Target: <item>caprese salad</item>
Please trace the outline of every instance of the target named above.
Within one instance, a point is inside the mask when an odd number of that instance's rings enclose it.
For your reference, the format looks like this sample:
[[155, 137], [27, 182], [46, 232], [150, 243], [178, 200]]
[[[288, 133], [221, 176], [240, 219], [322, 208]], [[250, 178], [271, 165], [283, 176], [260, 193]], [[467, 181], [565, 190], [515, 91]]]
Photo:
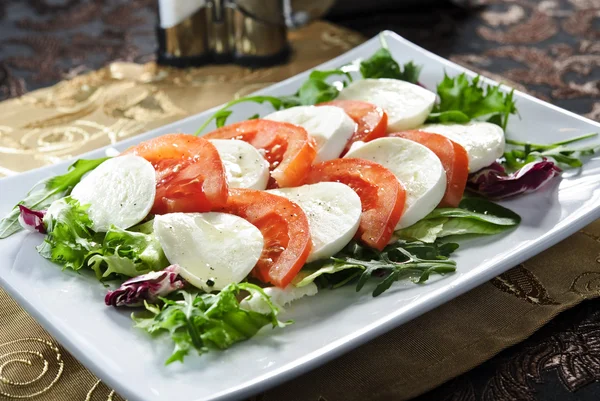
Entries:
[[[75, 162], [66, 174], [39, 182], [0, 224], [1, 239], [24, 228], [47, 235], [37, 251], [44, 257], [74, 271], [92, 270], [101, 282], [117, 282], [104, 299], [108, 306], [141, 308], [133, 317], [137, 326], [151, 333], [169, 333], [176, 347], [168, 362], [181, 361], [192, 350], [202, 353], [212, 349], [223, 349], [255, 335], [264, 326], [284, 327], [277, 315], [287, 304], [325, 289], [354, 283], [358, 292], [370, 281], [376, 297], [404, 278], [421, 284], [432, 274], [447, 274], [456, 270], [456, 263], [448, 258], [459, 246], [442, 238], [467, 234], [496, 234], [519, 225], [519, 215], [490, 201], [533, 191], [560, 174], [560, 166], [580, 167], [580, 157], [594, 153], [596, 148], [568, 148], [569, 144], [591, 135], [547, 146], [506, 140], [504, 132], [509, 116], [517, 111], [512, 95], [463, 75], [453, 78], [446, 76], [434, 93], [418, 84], [420, 68], [411, 62], [400, 67], [385, 46], [368, 59], [337, 70], [313, 71], [297, 93], [284, 97], [254, 96], [232, 101], [214, 115], [199, 131], [215, 120], [217, 129], [204, 135], [168, 134], [140, 143], [113, 157]], [[246, 101], [272, 104], [274, 113], [226, 125], [233, 105]]]

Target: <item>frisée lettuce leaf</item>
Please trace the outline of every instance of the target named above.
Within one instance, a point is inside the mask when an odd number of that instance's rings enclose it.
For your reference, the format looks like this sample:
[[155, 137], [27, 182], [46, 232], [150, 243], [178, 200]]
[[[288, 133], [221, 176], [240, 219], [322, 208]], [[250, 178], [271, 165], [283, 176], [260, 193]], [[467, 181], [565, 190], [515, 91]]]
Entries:
[[45, 240], [37, 249], [42, 256], [65, 267], [76, 271], [84, 267], [88, 256], [99, 249], [103, 237], [95, 233], [91, 228], [93, 224], [87, 212], [89, 205], [82, 205], [74, 198], [68, 196], [52, 203], [44, 216], [44, 222], [47, 233]]
[[110, 227], [103, 240], [101, 249], [89, 258], [88, 265], [95, 272], [98, 279], [103, 279], [108, 277], [112, 274], [117, 274], [130, 277], [134, 277], [148, 273], [152, 271], [158, 271], [170, 265], [159, 242], [153, 233], [146, 233], [130, 231], [113, 226]]
[[[167, 359], [166, 364], [178, 361], [183, 362], [184, 358], [192, 351], [202, 354], [214, 349], [226, 349], [238, 342], [246, 340], [252, 337], [263, 327], [270, 324], [274, 327], [283, 327], [292, 322], [282, 322], [277, 317], [279, 311], [260, 287], [249, 283], [229, 284], [217, 294], [193, 293], [182, 290], [176, 292], [168, 298], [160, 298], [162, 305], [145, 303], [146, 312], [132, 315], [136, 327], [140, 328], [152, 334], [169, 334], [174, 343], [174, 349], [172, 355]], [[243, 308], [237, 298], [241, 291], [249, 292], [251, 297], [261, 297], [269, 307], [269, 313], [261, 313]]]
[[44, 257], [67, 268], [77, 271], [84, 267], [94, 270], [99, 281], [115, 275], [134, 277], [153, 271], [161, 270], [169, 265], [161, 246], [152, 231], [152, 224], [144, 223], [132, 228], [131, 231], [112, 226], [107, 233], [95, 233], [92, 228], [92, 222], [87, 212], [89, 205], [81, 205], [76, 199], [68, 196], [52, 203], [44, 216], [44, 223], [47, 235], [43, 243], [38, 248], [38, 252]]

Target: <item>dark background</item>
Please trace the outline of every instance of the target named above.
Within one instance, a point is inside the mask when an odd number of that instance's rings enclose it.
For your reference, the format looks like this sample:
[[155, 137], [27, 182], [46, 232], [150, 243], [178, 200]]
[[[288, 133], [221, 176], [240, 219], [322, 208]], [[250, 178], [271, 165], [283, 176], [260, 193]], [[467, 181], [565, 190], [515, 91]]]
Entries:
[[[388, 28], [423, 47], [440, 55], [496, 78], [502, 77], [522, 90], [577, 113], [600, 121], [600, 0], [489, 0], [478, 6], [462, 7], [450, 2], [429, 0], [407, 2], [398, 0], [379, 3], [370, 0], [371, 9], [358, 11], [340, 5], [326, 19], [370, 36]], [[0, 100], [18, 96], [28, 91], [51, 85], [63, 79], [98, 68], [113, 60], [148, 62], [155, 58], [155, 0], [116, 1], [48, 0], [0, 0]], [[421, 397], [418, 401], [533, 400], [600, 400], [600, 300], [586, 302], [560, 315], [525, 342], [509, 349], [470, 372]]]

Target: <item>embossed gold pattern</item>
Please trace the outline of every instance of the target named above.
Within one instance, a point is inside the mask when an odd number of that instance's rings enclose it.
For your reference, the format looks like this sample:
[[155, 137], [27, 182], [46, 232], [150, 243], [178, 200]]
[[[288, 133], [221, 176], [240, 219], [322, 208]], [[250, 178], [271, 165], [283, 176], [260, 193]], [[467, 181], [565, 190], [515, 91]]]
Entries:
[[20, 399], [36, 397], [50, 390], [60, 378], [63, 372], [64, 364], [60, 351], [52, 342], [41, 338], [23, 338], [0, 344], [0, 395], [10, 398]]

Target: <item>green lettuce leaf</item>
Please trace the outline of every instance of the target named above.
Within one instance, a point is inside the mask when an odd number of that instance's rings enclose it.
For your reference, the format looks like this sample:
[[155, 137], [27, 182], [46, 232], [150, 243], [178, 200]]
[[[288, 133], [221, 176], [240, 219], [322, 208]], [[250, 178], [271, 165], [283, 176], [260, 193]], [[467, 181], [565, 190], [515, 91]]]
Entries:
[[37, 249], [42, 256], [54, 262], [76, 271], [84, 267], [89, 254], [100, 248], [101, 237], [92, 230], [92, 222], [87, 213], [88, 205], [81, 205], [72, 197], [68, 196], [52, 203], [44, 217], [47, 233], [45, 240]]
[[[168, 299], [160, 298], [165, 303], [161, 306], [146, 303], [146, 316], [138, 315], [132, 315], [136, 326], [152, 334], [159, 334], [168, 333], [175, 344], [173, 352], [166, 364], [178, 361], [183, 362], [185, 356], [194, 350], [200, 354], [216, 349], [226, 349], [238, 342], [246, 340], [252, 337], [263, 327], [270, 324], [274, 327], [283, 327], [289, 323], [278, 320], [278, 310], [259, 286], [248, 283], [230, 284], [217, 294], [203, 294], [180, 291]], [[261, 297], [270, 308], [270, 312], [265, 314], [245, 309], [241, 307], [237, 297], [241, 291], [249, 292], [251, 297]]]
[[78, 160], [71, 166], [66, 174], [53, 177], [40, 181], [28, 192], [27, 197], [18, 203], [7, 216], [0, 220], [0, 239], [5, 238], [23, 229], [18, 222], [19, 210], [18, 205], [23, 205], [34, 210], [43, 210], [49, 207], [52, 202], [69, 194], [72, 189], [81, 179], [84, 174], [94, 169], [108, 158], [99, 158], [90, 160], [82, 159]]
[[511, 229], [519, 224], [521, 220], [519, 215], [508, 209], [487, 200], [473, 197], [463, 199], [457, 208], [442, 208], [436, 209], [420, 221], [413, 225], [394, 232], [397, 237], [403, 239], [416, 240], [431, 243], [441, 238], [453, 235], [491, 235], [500, 233]]
[[[112, 226], [106, 234], [103, 241], [102, 246], [97, 252], [89, 258], [88, 263], [89, 267], [94, 270], [98, 279], [103, 279], [108, 277], [112, 274], [116, 274], [131, 277], [135, 277], [153, 271], [161, 270], [169, 265], [161, 246], [155, 236], [152, 232], [138, 232], [125, 230], [114, 226]], [[145, 223], [140, 230], [148, 231], [148, 223]]]
[[471, 80], [466, 74], [462, 73], [454, 78], [445, 75], [443, 80], [437, 87], [437, 91], [440, 101], [434, 108], [427, 122], [449, 122], [464, 123], [470, 120], [485, 117], [488, 121], [496, 124], [505, 129], [508, 122], [509, 115], [517, 112], [514, 99], [514, 89], [507, 93], [500, 91], [500, 86], [484, 86], [480, 85], [481, 76], [477, 76]]

